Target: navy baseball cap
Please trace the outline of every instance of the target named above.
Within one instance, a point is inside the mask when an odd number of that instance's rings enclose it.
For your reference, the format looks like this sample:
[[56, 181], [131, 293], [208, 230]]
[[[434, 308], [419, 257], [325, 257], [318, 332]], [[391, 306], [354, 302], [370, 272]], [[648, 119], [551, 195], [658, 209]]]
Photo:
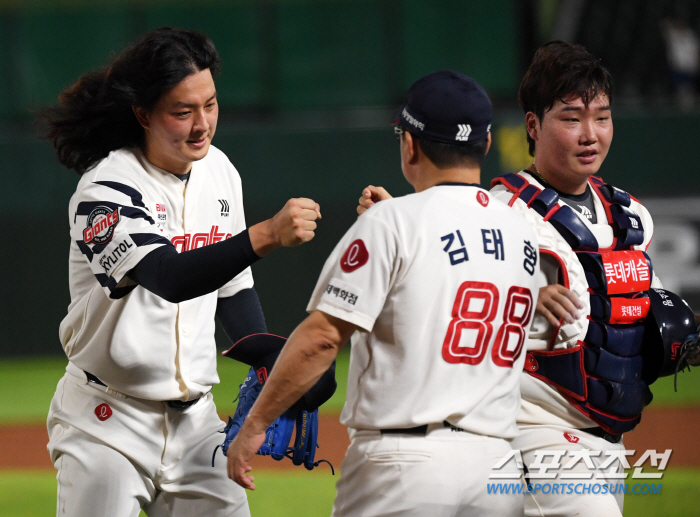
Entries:
[[485, 140], [489, 133], [493, 117], [491, 101], [483, 88], [471, 78], [461, 73], [449, 70], [440, 70], [424, 76], [411, 86], [403, 103], [394, 114], [393, 124], [398, 124], [414, 134], [431, 140], [458, 145], [471, 145]]

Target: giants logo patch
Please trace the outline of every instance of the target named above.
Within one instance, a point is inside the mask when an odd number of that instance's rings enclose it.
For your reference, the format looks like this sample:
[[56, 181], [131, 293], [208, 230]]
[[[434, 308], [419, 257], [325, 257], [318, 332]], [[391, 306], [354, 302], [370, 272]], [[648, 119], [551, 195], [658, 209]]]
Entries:
[[369, 254], [364, 242], [360, 239], [356, 239], [349, 247], [341, 258], [340, 265], [342, 270], [348, 273], [356, 270], [366, 264], [369, 258]]
[[95, 414], [100, 421], [104, 421], [112, 416], [112, 411], [109, 405], [105, 403], [102, 403], [95, 408]]
[[114, 234], [114, 230], [120, 219], [118, 210], [113, 210], [104, 206], [98, 206], [90, 213], [87, 219], [87, 226], [83, 233], [83, 238], [85, 243], [105, 244], [111, 240]]

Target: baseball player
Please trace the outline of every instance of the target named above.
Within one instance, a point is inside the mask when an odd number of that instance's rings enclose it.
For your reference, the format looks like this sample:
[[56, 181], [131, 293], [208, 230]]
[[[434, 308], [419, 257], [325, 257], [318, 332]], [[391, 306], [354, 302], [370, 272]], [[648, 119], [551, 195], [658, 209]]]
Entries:
[[310, 314], [291, 335], [255, 405], [228, 452], [228, 476], [246, 488], [255, 489], [248, 462], [263, 441], [265, 428], [317, 379], [352, 335], [352, 345], [347, 399], [340, 421], [349, 427], [351, 443], [343, 463], [332, 515], [470, 516], [487, 515], [522, 515], [522, 496], [487, 496], [486, 483], [491, 467], [511, 449], [508, 441], [517, 431], [515, 420], [519, 407], [518, 378], [524, 359], [521, 353], [536, 300], [538, 256], [535, 232], [522, 217], [479, 187], [480, 165], [490, 145], [491, 104], [484, 90], [468, 76], [451, 71], [439, 71], [423, 77], [412, 86], [397, 116], [402, 172], [417, 193], [381, 203], [357, 219], [328, 258], [307, 308]]
[[294, 246], [313, 239], [320, 207], [310, 199], [291, 199], [275, 217], [245, 229], [240, 175], [223, 153], [210, 144], [217, 128], [218, 106], [214, 78], [219, 70], [219, 58], [212, 42], [203, 34], [174, 28], [162, 28], [150, 32], [115, 58], [109, 67], [87, 74], [61, 95], [59, 106], [43, 112], [48, 137], [55, 145], [60, 162], [82, 174], [69, 206], [71, 244], [69, 268], [71, 302], [60, 326], [60, 338], [69, 361], [64, 377], [60, 380], [48, 414], [49, 451], [58, 474], [58, 515], [136, 517], [141, 509], [151, 516], [249, 516], [246, 492], [227, 478], [223, 461], [212, 468], [210, 456], [222, 439], [223, 422], [218, 417], [210, 390], [219, 380], [216, 370], [215, 313], [233, 340], [267, 330], [249, 266], [277, 246]]
[[[533, 162], [528, 169], [493, 180], [491, 194], [525, 215], [537, 231], [541, 257], [541, 274], [546, 285], [540, 291], [521, 383], [522, 407], [518, 420], [520, 432], [511, 445], [520, 450], [531, 481], [541, 480], [542, 463], [559, 463], [559, 467], [545, 469], [548, 475], [582, 476], [584, 483], [608, 485], [608, 489], [584, 493], [539, 493], [525, 500], [526, 515], [622, 516], [623, 493], [615, 488], [622, 482], [623, 461], [609, 461], [623, 456], [622, 434], [633, 429], [640, 420], [642, 410], [653, 398], [648, 386], [656, 377], [647, 374], [644, 320], [655, 305], [650, 299], [659, 296], [661, 285], [645, 252], [652, 238], [653, 224], [647, 209], [632, 196], [595, 176], [608, 153], [613, 134], [610, 74], [583, 47], [562, 42], [549, 42], [538, 50], [520, 86], [519, 101], [526, 115], [527, 137]], [[589, 461], [571, 461], [589, 451]]]

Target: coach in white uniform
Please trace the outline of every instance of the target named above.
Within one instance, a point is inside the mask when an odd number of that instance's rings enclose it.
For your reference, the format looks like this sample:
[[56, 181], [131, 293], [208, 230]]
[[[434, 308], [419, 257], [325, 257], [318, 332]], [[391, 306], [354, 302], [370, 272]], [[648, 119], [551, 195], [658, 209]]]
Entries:
[[141, 509], [153, 516], [249, 516], [245, 491], [227, 479], [223, 461], [212, 469], [211, 454], [222, 439], [223, 423], [217, 415], [210, 390], [217, 382], [214, 313], [233, 340], [267, 330], [248, 266], [275, 247], [295, 245], [312, 239], [319, 206], [309, 199], [292, 199], [275, 218], [245, 229], [240, 176], [223, 153], [210, 145], [216, 129], [218, 110], [214, 77], [219, 69], [218, 53], [207, 36], [179, 29], [165, 28], [152, 31], [117, 57], [110, 66], [86, 75], [60, 96], [61, 105], [43, 112], [48, 137], [57, 149], [59, 161], [82, 175], [70, 203], [70, 306], [60, 328], [60, 339], [69, 360], [66, 374], [59, 383], [48, 414], [49, 450], [58, 474], [57, 514], [75, 516], [136, 517]]
[[515, 420], [519, 407], [519, 375], [523, 362], [522, 352], [536, 298], [537, 243], [535, 233], [522, 217], [479, 187], [480, 166], [490, 144], [491, 103], [483, 89], [470, 78], [452, 71], [438, 71], [418, 80], [410, 89], [398, 119], [402, 171], [417, 193], [383, 202], [364, 213], [340, 241], [324, 267], [308, 307], [310, 315], [292, 334], [259, 398], [228, 453], [229, 476], [246, 488], [254, 488], [247, 463], [263, 441], [265, 428], [320, 376], [352, 334], [352, 348], [347, 400], [340, 420], [350, 428], [351, 444], [342, 465], [333, 515], [409, 515], [422, 516], [485, 515], [514, 516], [522, 514], [522, 496], [486, 495], [489, 470], [511, 449], [508, 440], [517, 434]]

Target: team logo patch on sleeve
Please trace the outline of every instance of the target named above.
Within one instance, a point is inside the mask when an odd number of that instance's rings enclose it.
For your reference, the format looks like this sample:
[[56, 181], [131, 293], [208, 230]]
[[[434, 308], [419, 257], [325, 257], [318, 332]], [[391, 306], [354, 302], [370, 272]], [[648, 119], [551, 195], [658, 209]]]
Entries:
[[340, 264], [342, 270], [348, 273], [356, 270], [366, 264], [369, 258], [369, 253], [364, 242], [360, 239], [353, 241], [344, 254], [341, 259]]
[[83, 239], [86, 244], [94, 243], [95, 244], [106, 244], [112, 239], [114, 232], [116, 226], [120, 220], [119, 211], [103, 206], [98, 206], [87, 216], [87, 226], [83, 232]]

